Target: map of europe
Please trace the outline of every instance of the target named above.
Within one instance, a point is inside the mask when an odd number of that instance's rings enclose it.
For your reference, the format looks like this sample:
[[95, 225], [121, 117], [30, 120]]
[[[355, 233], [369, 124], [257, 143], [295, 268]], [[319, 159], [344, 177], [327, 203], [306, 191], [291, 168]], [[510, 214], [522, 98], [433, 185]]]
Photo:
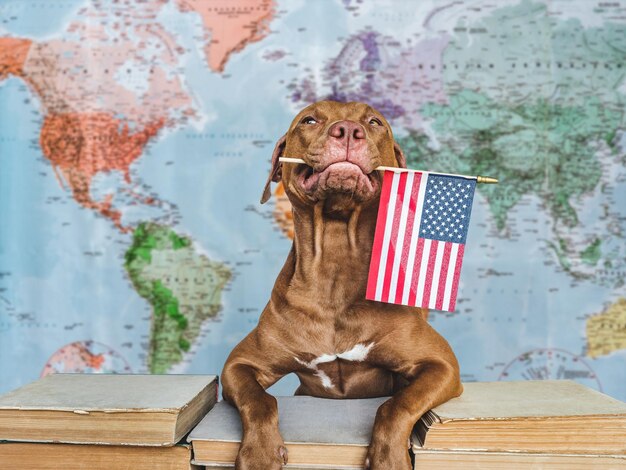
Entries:
[[[58, 1], [4, 0], [0, 2], [0, 394], [51, 372], [136, 373], [219, 373], [229, 352], [255, 325], [291, 245], [293, 230], [290, 204], [280, 183], [267, 206], [259, 204], [273, 146], [302, 106], [321, 99], [368, 102], [387, 117], [412, 169], [498, 177], [501, 184], [477, 187], [456, 310], [453, 314], [431, 310], [428, 321], [447, 338], [459, 358], [463, 381], [572, 379], [626, 401], [626, 3], [597, 1], [488, 1], [260, 0], [62, 0]], [[270, 389], [277, 394], [292, 394], [297, 379], [289, 375]]]

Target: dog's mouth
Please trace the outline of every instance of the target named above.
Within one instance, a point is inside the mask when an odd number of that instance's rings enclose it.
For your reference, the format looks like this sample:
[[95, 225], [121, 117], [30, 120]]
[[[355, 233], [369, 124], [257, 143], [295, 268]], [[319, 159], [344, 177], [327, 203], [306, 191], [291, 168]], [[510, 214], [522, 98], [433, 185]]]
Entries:
[[342, 193], [352, 195], [358, 199], [367, 199], [376, 194], [380, 185], [378, 172], [365, 173], [359, 165], [348, 161], [341, 161], [332, 163], [317, 172], [313, 167], [306, 165], [302, 165], [302, 169], [298, 169], [297, 177], [301, 187], [307, 195], [313, 196], [317, 199], [328, 193]]

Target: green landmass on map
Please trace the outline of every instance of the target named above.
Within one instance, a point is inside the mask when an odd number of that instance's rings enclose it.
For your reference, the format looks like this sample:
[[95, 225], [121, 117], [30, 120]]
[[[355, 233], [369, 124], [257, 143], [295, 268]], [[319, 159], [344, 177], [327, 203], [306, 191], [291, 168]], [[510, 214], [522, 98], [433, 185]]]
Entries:
[[594, 190], [601, 176], [601, 168], [591, 144], [605, 135], [607, 128], [617, 128], [622, 115], [604, 108], [596, 97], [590, 97], [580, 106], [566, 107], [541, 99], [514, 106], [500, 104], [481, 94], [468, 90], [464, 90], [451, 98], [448, 105], [426, 104], [423, 109], [424, 116], [432, 119], [433, 128], [438, 132], [440, 147], [436, 150], [431, 148], [425, 135], [415, 131], [398, 141], [408, 156], [408, 167], [431, 169], [438, 171], [497, 177], [501, 183], [496, 185], [481, 185], [477, 188], [486, 198], [499, 230], [505, 227], [509, 210], [527, 193], [539, 196], [555, 220], [572, 226], [578, 223], [578, 217], [571, 204], [572, 198]]
[[589, 265], [595, 266], [601, 258], [601, 239], [597, 238], [586, 248], [580, 254], [581, 258], [583, 262]]
[[[551, 14], [546, 3], [523, 1], [515, 5], [495, 9], [491, 14], [471, 23], [471, 29], [463, 19], [456, 25], [454, 38], [444, 52], [444, 85], [448, 94], [453, 95], [464, 89], [478, 90], [502, 104], [513, 105], [535, 99], [546, 99], [564, 106], [582, 105], [589, 96], [594, 96], [604, 105], [620, 111], [623, 105], [623, 97], [619, 89], [626, 70], [624, 55], [626, 48], [626, 35], [623, 21], [607, 21], [597, 26], [585, 26], [579, 19]], [[614, 129], [607, 126], [604, 133], [604, 138], [609, 138]]]
[[125, 254], [125, 268], [137, 293], [149, 302], [152, 308], [152, 323], [150, 335], [148, 358], [148, 368], [151, 373], [165, 373], [174, 365], [180, 362], [196, 340], [205, 321], [216, 316], [221, 308], [221, 293], [232, 276], [231, 270], [222, 263], [210, 260], [206, 255], [197, 252], [188, 237], [178, 235], [168, 227], [152, 223], [142, 223], [134, 231], [132, 244]]
[[561, 267], [575, 277], [584, 277], [575, 272], [571, 270], [572, 264], [566, 253], [568, 250], [567, 243], [564, 239], [560, 238], [558, 240], [558, 244], [550, 241], [547, 242], [548, 246], [552, 249], [558, 260]]

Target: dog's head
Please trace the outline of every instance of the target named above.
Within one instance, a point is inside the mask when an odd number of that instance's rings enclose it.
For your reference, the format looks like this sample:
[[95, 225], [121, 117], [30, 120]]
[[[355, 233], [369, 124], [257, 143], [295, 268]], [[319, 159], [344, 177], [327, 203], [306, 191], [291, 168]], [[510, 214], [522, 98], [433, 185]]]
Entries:
[[[340, 212], [352, 209], [358, 205], [366, 205], [378, 200], [381, 187], [381, 173], [374, 169], [381, 165], [406, 168], [404, 155], [394, 140], [391, 127], [381, 113], [366, 104], [357, 102], [343, 103], [331, 101], [320, 101], [305, 108], [296, 116], [287, 132], [277, 143], [272, 156], [272, 168], [261, 200], [262, 204], [270, 198], [270, 181], [278, 182], [282, 180], [286, 193], [293, 205], [313, 205], [324, 200], [325, 211]], [[282, 163], [278, 161], [281, 156], [303, 159], [307, 164]]]

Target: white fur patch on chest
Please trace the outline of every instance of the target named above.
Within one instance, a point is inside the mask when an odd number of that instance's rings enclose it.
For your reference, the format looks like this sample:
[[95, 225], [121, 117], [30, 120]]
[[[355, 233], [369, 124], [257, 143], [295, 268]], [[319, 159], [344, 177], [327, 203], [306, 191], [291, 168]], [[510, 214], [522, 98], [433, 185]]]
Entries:
[[322, 385], [326, 388], [331, 388], [334, 386], [329, 376], [323, 371], [319, 370], [318, 365], [324, 363], [332, 362], [339, 359], [358, 362], [364, 361], [375, 343], [373, 341], [367, 345], [363, 344], [357, 344], [351, 349], [341, 353], [331, 354], [324, 354], [316, 358], [309, 362], [304, 361], [296, 357], [293, 357], [297, 362], [314, 371], [316, 376], [320, 378]]

